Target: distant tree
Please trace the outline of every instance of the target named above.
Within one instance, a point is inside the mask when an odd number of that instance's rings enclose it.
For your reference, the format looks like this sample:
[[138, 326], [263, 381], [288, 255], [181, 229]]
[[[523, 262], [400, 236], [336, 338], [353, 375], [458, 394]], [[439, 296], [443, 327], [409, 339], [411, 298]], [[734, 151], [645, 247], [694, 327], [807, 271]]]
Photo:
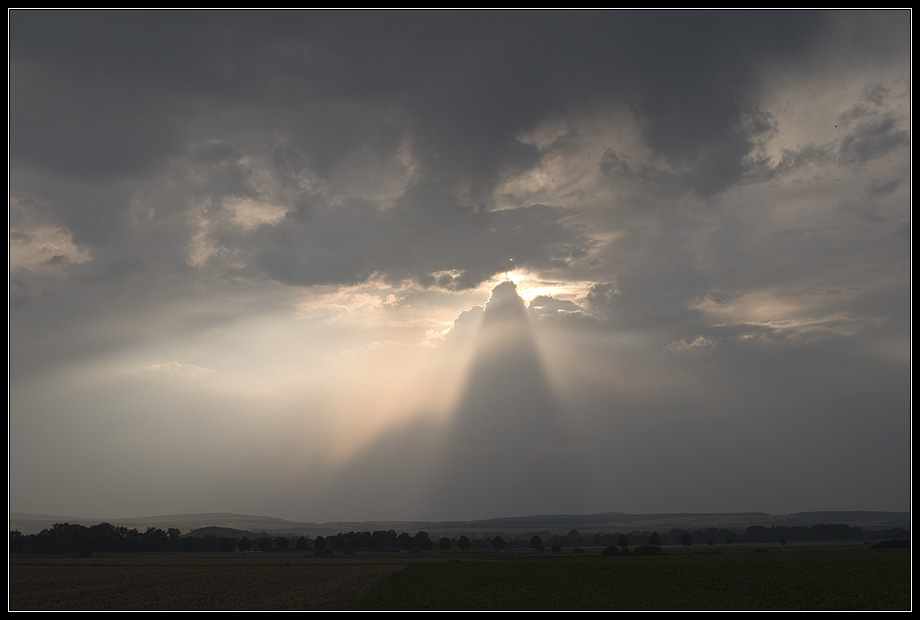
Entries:
[[376, 543], [370, 531], [362, 531], [355, 536], [356, 549], [366, 548], [370, 551], [374, 551], [376, 547]]
[[471, 543], [469, 539], [465, 535], [461, 535], [458, 540], [458, 548], [462, 550], [467, 550], [471, 547]]
[[909, 532], [900, 527], [894, 527], [894, 528], [882, 530], [876, 533], [876, 538], [887, 540], [901, 540], [909, 537]]
[[295, 549], [300, 552], [306, 552], [309, 548], [309, 541], [306, 537], [302, 536], [295, 542]]
[[252, 547], [252, 542], [247, 536], [243, 536], [240, 540], [238, 546], [239, 551], [244, 552], [244, 553], [250, 551]]
[[492, 548], [501, 551], [505, 548], [506, 544], [505, 540], [500, 536], [495, 536], [492, 540]]
[[624, 534], [620, 534], [617, 538], [617, 544], [621, 549], [625, 550], [629, 543], [629, 538]]
[[772, 532], [770, 528], [763, 526], [758, 526], [750, 526], [746, 528], [747, 538], [749, 542], [770, 542]]
[[602, 556], [619, 556], [620, 552], [616, 545], [608, 545], [601, 553]]
[[220, 537], [218, 540], [219, 545], [219, 549], [221, 552], [228, 553], [232, 551], [237, 548], [238, 543], [235, 538], [229, 537]]
[[263, 552], [270, 552], [272, 549], [272, 539], [266, 536], [262, 536], [258, 541], [259, 549]]
[[419, 531], [414, 538], [413, 542], [414, 546], [421, 549], [425, 551], [430, 551], [433, 546], [433, 542], [430, 538], [430, 536], [427, 532], [423, 531]]
[[397, 535], [394, 530], [389, 530], [385, 531], [381, 530], [376, 530], [371, 535], [370, 547], [375, 550], [380, 550], [387, 549], [392, 550], [398, 548]]
[[201, 539], [201, 549], [209, 553], [215, 551], [219, 549], [219, 541], [216, 535], [212, 534], [205, 534]]
[[408, 550], [411, 548], [413, 540], [412, 536], [406, 532], [401, 532], [397, 538], [397, 542], [402, 550]]
[[317, 553], [322, 553], [326, 551], [327, 545], [327, 541], [325, 537], [320, 535], [315, 538], [314, 543], [314, 548]]
[[[149, 551], [154, 552], [167, 550], [169, 541], [167, 533], [160, 528], [148, 527], [141, 537], [141, 547], [143, 551]], [[88, 528], [91, 530], [94, 528]]]
[[361, 533], [353, 532], [349, 532], [342, 536], [343, 540], [343, 553], [350, 554], [354, 554], [362, 545], [362, 537]]
[[[117, 552], [125, 550], [123, 542], [122, 530], [108, 523], [103, 523], [73, 531], [74, 535], [79, 532], [81, 540], [80, 546], [96, 552]], [[145, 534], [139, 537], [140, 544], [137, 550], [156, 551], [163, 550], [162, 539], [159, 548], [151, 543], [153, 538]], [[163, 532], [152, 527], [150, 531]]]
[[680, 540], [681, 544], [686, 547], [689, 547], [693, 542], [691, 534], [689, 532], [685, 532], [681, 535]]
[[201, 538], [194, 536], [189, 535], [184, 537], [180, 540], [180, 547], [183, 552], [192, 552], [201, 550]]
[[175, 528], [169, 528], [166, 530], [168, 542], [168, 547], [167, 547], [169, 551], [175, 551], [179, 550], [180, 546], [180, 537], [181, 533], [179, 529]]
[[278, 551], [283, 553], [289, 549], [289, 540], [285, 537], [277, 537], [274, 539], [275, 547]]
[[378, 550], [379, 544], [379, 538], [373, 534], [369, 534], [366, 540], [366, 545], [369, 551], [373, 552]]
[[440, 550], [445, 551], [449, 551], [453, 544], [450, 538], [446, 537], [443, 537], [438, 540]]
[[877, 542], [871, 545], [870, 549], [885, 549], [908, 548], [910, 545], [910, 541], [906, 539], [889, 539], [887, 540]]
[[612, 544], [615, 544], [616, 540], [616, 536], [612, 534], [602, 533], [594, 533], [591, 538], [591, 545], [597, 547], [605, 547]]
[[9, 549], [10, 553], [23, 553], [25, 549], [25, 539], [20, 531], [16, 530], [10, 530], [10, 536]]
[[533, 535], [530, 540], [530, 547], [539, 551], [543, 551], [544, 547], [542, 539], [539, 535]]
[[661, 546], [661, 540], [657, 532], [651, 532], [653, 533], [649, 536], [648, 543], [650, 546], [659, 547]]

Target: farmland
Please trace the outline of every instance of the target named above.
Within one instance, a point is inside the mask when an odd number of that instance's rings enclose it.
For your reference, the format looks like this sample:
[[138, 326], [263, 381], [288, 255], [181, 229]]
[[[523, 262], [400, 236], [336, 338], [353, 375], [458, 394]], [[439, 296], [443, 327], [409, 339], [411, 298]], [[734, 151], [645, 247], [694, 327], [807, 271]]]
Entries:
[[599, 549], [585, 549], [584, 554], [527, 551], [364, 554], [320, 557], [296, 554], [155, 554], [95, 555], [91, 558], [11, 556], [9, 610], [678, 610], [910, 610], [910, 549], [871, 549], [865, 544], [754, 547], [719, 545], [703, 548], [667, 548], [661, 556], [601, 557]]

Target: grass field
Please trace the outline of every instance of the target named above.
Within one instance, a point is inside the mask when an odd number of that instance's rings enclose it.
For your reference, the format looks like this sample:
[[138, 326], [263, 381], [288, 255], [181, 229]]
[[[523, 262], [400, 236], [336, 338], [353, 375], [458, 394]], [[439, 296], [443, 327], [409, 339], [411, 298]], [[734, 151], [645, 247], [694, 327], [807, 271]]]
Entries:
[[910, 553], [907, 549], [879, 551], [853, 547], [816, 549], [772, 549], [768, 552], [694, 553], [678, 552], [657, 556], [607, 558], [595, 556], [538, 557], [508, 554], [498, 560], [473, 562], [447, 562], [423, 566], [413, 566], [384, 580], [350, 608], [372, 610], [737, 610], [910, 610]]
[[872, 550], [865, 546], [790, 546], [765, 549], [720, 547], [669, 549], [661, 556], [600, 557], [598, 549], [581, 554], [522, 551], [412, 554], [375, 554], [321, 558], [291, 554], [187, 556], [183, 555], [94, 557], [90, 559], [13, 557], [10, 564], [10, 610], [543, 610], [911, 610], [910, 549]]

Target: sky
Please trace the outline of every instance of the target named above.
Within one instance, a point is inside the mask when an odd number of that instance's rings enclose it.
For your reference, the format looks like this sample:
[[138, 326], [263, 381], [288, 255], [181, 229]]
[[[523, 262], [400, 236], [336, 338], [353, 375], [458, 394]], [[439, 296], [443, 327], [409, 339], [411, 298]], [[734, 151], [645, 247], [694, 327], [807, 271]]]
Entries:
[[211, 512], [265, 515], [298, 521], [449, 520], [544, 514], [860, 510], [907, 511], [911, 506], [911, 10], [765, 11], [66, 11], [9, 9], [9, 510], [101, 518]]

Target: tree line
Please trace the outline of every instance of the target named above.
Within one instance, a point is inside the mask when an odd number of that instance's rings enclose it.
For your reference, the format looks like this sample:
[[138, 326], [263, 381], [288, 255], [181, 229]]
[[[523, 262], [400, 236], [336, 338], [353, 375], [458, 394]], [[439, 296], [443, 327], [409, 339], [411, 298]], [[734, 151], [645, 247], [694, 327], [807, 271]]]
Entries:
[[192, 533], [184, 535], [176, 528], [163, 529], [150, 527], [143, 532], [106, 523], [90, 526], [60, 522], [36, 534], [23, 534], [17, 530], [10, 531], [10, 554], [66, 554], [188, 552], [209, 553], [283, 552], [311, 553], [315, 555], [346, 554], [361, 552], [419, 552], [482, 549], [530, 548], [540, 551], [558, 552], [565, 548], [573, 548], [578, 552], [584, 547], [604, 548], [607, 555], [628, 553], [631, 546], [634, 551], [652, 553], [663, 545], [778, 543], [813, 541], [844, 541], [909, 539], [909, 532], [900, 528], [867, 532], [858, 527], [841, 524], [824, 524], [809, 526], [751, 526], [742, 531], [714, 528], [689, 531], [675, 528], [666, 532], [596, 533], [583, 535], [574, 529], [563, 535], [546, 532], [533, 533], [516, 538], [497, 535], [446, 537], [433, 536], [424, 530], [413, 534], [393, 530], [357, 531], [315, 537], [260, 534], [226, 535]]
[[95, 553], [216, 552], [312, 552], [317, 555], [355, 553], [359, 551], [431, 551], [436, 545], [440, 550], [484, 548], [504, 548], [504, 544], [497, 541], [500, 537], [481, 539], [467, 537], [434, 539], [426, 532], [420, 531], [413, 535], [394, 531], [350, 532], [312, 538], [304, 536], [272, 536], [268, 534], [232, 536], [210, 534], [198, 535], [184, 535], [176, 528], [163, 529], [150, 527], [143, 532], [106, 523], [90, 526], [67, 523], [58, 523], [35, 534], [23, 534], [17, 530], [10, 531], [9, 549], [11, 554], [76, 554], [85, 555]]

